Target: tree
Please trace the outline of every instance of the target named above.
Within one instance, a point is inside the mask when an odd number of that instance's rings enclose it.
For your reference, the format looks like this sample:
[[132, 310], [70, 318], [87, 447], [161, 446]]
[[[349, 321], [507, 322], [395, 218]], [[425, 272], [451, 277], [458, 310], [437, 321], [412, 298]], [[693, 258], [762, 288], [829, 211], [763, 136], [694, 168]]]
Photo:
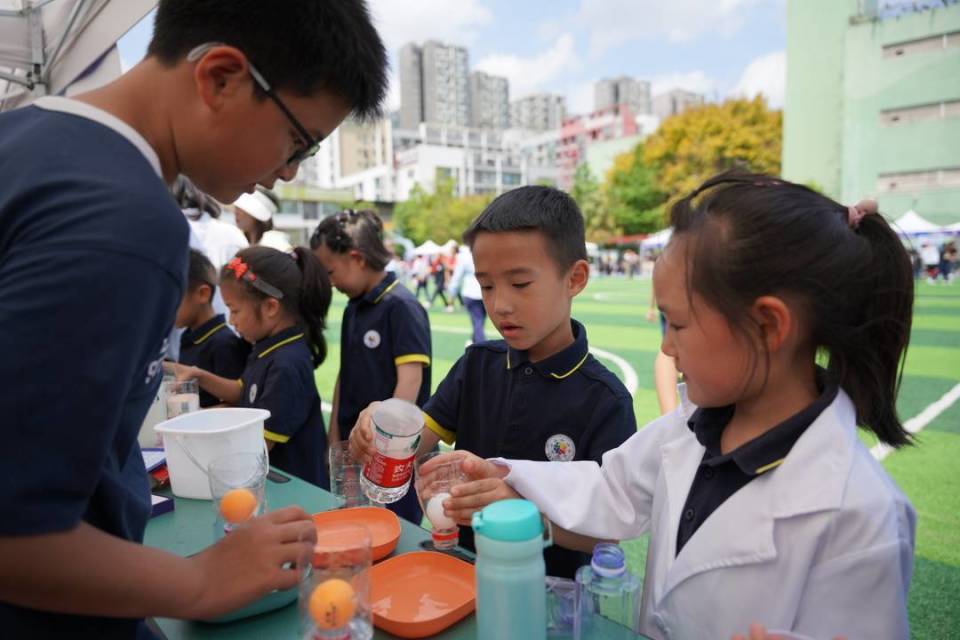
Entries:
[[606, 175], [604, 186], [607, 204], [612, 213], [616, 224], [627, 235], [656, 231], [665, 226], [663, 215], [663, 205], [666, 200], [666, 194], [657, 186], [655, 169], [644, 162], [644, 144], [640, 143], [632, 150], [616, 157], [613, 165]]
[[782, 112], [768, 109], [765, 99], [761, 95], [752, 100], [731, 99], [719, 104], [709, 104], [666, 119], [657, 131], [644, 142], [643, 159], [647, 165], [655, 168], [659, 187], [671, 198], [679, 197], [693, 190], [706, 179], [724, 171], [737, 168], [760, 173], [779, 175], [782, 143]]
[[581, 164], [576, 168], [571, 194], [583, 213], [587, 241], [602, 243], [609, 242], [622, 233], [616, 222], [612, 212], [608, 206], [600, 185], [590, 170], [588, 164]]
[[441, 244], [451, 239], [460, 241], [463, 233], [469, 225], [482, 211], [490, 201], [490, 197], [482, 195], [474, 195], [457, 198], [453, 194], [455, 184], [452, 179], [438, 179], [435, 192], [431, 194], [419, 185], [415, 185], [407, 201], [397, 204], [394, 211], [394, 223], [403, 235], [419, 245], [429, 239]]

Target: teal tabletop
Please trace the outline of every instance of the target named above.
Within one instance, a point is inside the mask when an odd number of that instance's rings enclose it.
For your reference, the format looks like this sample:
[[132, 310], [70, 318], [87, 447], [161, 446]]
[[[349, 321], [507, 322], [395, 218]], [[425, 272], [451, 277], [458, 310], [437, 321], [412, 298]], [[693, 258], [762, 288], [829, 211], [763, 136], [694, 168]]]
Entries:
[[[298, 609], [295, 601], [287, 606], [265, 613], [227, 623], [207, 623], [168, 619], [154, 619], [154, 624], [168, 640], [247, 639], [296, 639], [299, 631]], [[210, 501], [176, 498], [174, 511], [152, 518], [146, 529], [145, 544], [183, 556], [194, 554], [211, 544], [214, 538], [213, 524], [214, 516]], [[298, 504], [310, 514], [332, 509], [337, 506], [332, 494], [293, 477], [287, 482], [280, 483], [267, 479], [267, 501], [271, 509]], [[430, 539], [429, 532], [401, 518], [401, 536], [393, 555], [422, 550], [420, 544]], [[470, 615], [434, 637], [444, 640], [473, 639], [477, 637], [475, 614]], [[391, 639], [397, 637], [375, 628], [373, 637], [378, 640]], [[459, 550], [463, 554], [470, 556], [469, 551]]]

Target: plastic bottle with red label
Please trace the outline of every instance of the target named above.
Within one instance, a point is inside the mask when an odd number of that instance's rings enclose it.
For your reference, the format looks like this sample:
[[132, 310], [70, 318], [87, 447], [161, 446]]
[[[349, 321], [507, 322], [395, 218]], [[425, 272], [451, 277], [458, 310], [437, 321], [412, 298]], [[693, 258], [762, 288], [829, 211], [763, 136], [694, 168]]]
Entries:
[[388, 504], [400, 500], [408, 492], [413, 472], [415, 454], [418, 446], [423, 425], [423, 416], [421, 410], [414, 404], [400, 399], [392, 398], [381, 403], [373, 413], [372, 418], [376, 452], [370, 461], [365, 465], [361, 479], [361, 483], [365, 493], [370, 500], [382, 504]]

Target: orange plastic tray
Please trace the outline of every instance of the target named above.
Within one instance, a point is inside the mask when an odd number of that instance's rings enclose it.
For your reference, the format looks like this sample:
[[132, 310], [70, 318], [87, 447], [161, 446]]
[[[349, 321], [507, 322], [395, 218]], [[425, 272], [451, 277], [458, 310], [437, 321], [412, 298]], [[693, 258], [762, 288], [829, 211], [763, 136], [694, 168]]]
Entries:
[[360, 525], [368, 528], [371, 534], [372, 552], [372, 560], [375, 562], [389, 555], [395, 549], [401, 533], [401, 527], [398, 517], [388, 509], [380, 507], [357, 507], [335, 510], [313, 514], [312, 518], [317, 528], [333, 525]]
[[441, 553], [424, 551], [403, 554], [376, 565], [370, 571], [371, 597], [374, 625], [387, 632], [403, 638], [420, 638], [433, 635], [461, 620], [474, 610], [476, 594], [474, 565]]

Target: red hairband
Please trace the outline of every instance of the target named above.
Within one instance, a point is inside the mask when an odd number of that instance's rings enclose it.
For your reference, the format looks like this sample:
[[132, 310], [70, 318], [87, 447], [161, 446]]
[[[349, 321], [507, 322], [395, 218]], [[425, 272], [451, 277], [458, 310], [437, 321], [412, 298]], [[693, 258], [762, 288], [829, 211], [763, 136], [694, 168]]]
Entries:
[[248, 264], [239, 257], [234, 257], [226, 266], [226, 270], [233, 272], [236, 279], [245, 281], [266, 295], [279, 300], [283, 298], [283, 294], [279, 289], [259, 278], [254, 273]]

